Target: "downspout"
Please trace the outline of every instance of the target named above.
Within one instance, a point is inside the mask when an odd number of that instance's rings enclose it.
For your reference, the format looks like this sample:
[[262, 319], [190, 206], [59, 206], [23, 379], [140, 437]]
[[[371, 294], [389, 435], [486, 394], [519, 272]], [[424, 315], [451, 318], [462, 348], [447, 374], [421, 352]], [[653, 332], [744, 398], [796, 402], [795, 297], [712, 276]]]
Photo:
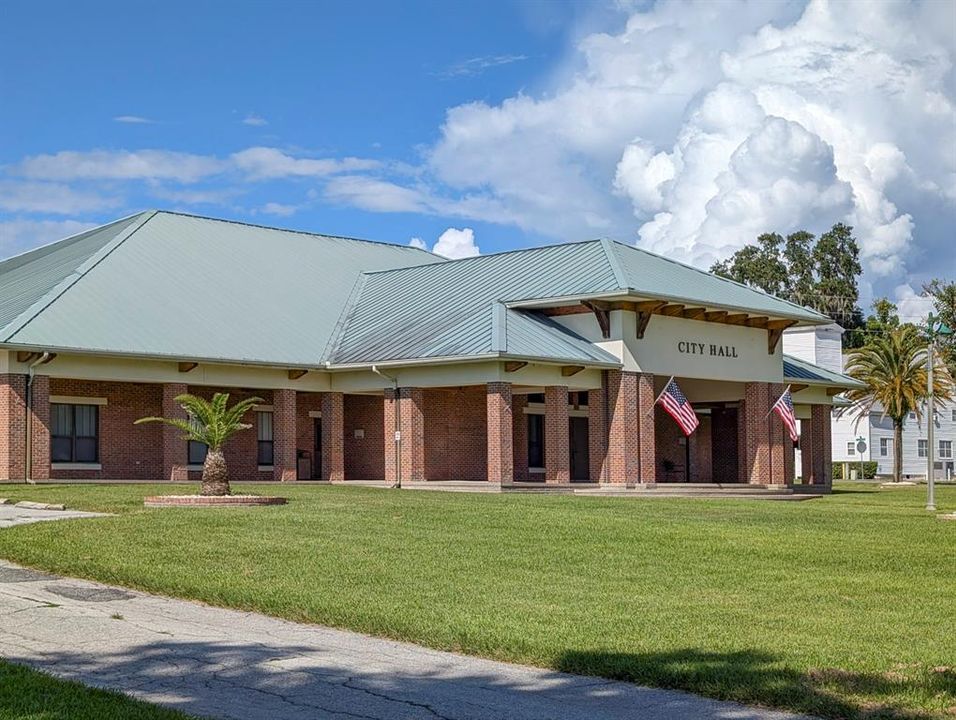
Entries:
[[25, 422], [25, 483], [30, 484], [36, 484], [32, 477], [33, 470], [32, 447], [32, 425], [33, 409], [32, 386], [36, 367], [48, 361], [50, 353], [45, 351], [39, 358], [29, 365], [27, 373], [25, 404], [26, 415]]
[[399, 395], [398, 379], [379, 370], [377, 366], [373, 364], [371, 367], [371, 371], [386, 380], [392, 383], [394, 398], [395, 431], [394, 442], [394, 460], [396, 476], [396, 481], [391, 487], [400, 489], [402, 473], [401, 470], [401, 447], [402, 437], [401, 406]]

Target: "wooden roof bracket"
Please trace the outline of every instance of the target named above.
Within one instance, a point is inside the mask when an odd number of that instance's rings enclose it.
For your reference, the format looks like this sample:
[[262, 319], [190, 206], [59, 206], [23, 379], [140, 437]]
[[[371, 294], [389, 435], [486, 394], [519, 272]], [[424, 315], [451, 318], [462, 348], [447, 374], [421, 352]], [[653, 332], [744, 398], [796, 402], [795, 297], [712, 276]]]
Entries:
[[199, 363], [195, 362], [178, 362], [178, 371], [181, 373], [187, 373], [191, 371], [197, 367]]
[[638, 302], [634, 304], [634, 310], [637, 316], [636, 337], [642, 340], [652, 316], [663, 308], [668, 303], [656, 301], [648, 301], [646, 302]]
[[766, 323], [768, 335], [768, 354], [773, 355], [782, 336], [785, 329], [795, 324], [797, 321], [787, 320], [775, 320]]
[[574, 375], [585, 369], [584, 366], [576, 365], [567, 365], [561, 367], [561, 373], [562, 377], [569, 377]]
[[582, 305], [592, 311], [601, 329], [602, 335], [604, 339], [610, 339], [610, 307], [608, 303], [601, 301], [582, 301]]
[[528, 363], [524, 361], [509, 361], [504, 363], [505, 372], [511, 373], [519, 370], [528, 365]]
[[305, 369], [290, 369], [288, 372], [288, 376], [289, 380], [296, 380], [302, 377], [309, 371]]

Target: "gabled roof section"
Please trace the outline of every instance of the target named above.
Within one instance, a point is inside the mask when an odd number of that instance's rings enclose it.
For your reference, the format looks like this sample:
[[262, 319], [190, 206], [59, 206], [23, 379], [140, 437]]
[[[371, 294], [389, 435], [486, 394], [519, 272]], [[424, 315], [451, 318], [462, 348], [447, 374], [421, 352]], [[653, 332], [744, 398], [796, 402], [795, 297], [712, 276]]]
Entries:
[[442, 259], [416, 248], [290, 231], [167, 212], [152, 212], [89, 232], [83, 239], [72, 238], [0, 264], [0, 285], [6, 295], [8, 271], [26, 296], [43, 299], [43, 306], [25, 318], [24, 302], [0, 298], [4, 315], [18, 314], [0, 334], [0, 342], [63, 350], [312, 367], [321, 364], [322, 356], [351, 291], [361, 272], [438, 262]]
[[748, 311], [756, 314], [760, 313], [775, 317], [792, 319], [813, 324], [832, 323], [832, 320], [821, 314], [764, 292], [658, 255], [615, 241], [604, 241], [609, 254], [613, 256], [622, 276], [622, 286], [640, 295], [737, 311]]
[[58, 286], [80, 270], [83, 266], [128, 229], [147, 218], [149, 213], [141, 213], [92, 229], [0, 262], [0, 337], [19, 316], [41, 301]]
[[834, 372], [804, 360], [788, 355], [783, 355], [783, 373], [785, 381], [805, 384], [852, 389], [865, 387], [865, 384], [844, 374]]

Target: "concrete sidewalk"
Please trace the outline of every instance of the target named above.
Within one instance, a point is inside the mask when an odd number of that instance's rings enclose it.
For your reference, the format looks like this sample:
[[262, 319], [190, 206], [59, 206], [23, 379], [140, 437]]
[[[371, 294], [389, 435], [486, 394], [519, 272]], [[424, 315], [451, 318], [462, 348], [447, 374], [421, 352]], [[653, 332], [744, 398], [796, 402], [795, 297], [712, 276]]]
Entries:
[[0, 504], [0, 528], [39, 522], [81, 518], [101, 517], [106, 515], [103, 513], [96, 513], [73, 510], [47, 510], [21, 507], [10, 504]]
[[246, 720], [313, 720], [321, 718], [484, 720], [519, 718], [526, 720], [614, 719], [669, 720], [784, 720], [798, 716], [710, 700], [688, 694], [468, 657], [316, 626], [298, 624], [256, 614], [221, 609], [38, 572], [0, 561], [0, 653], [6, 659], [27, 664], [62, 677], [116, 690], [200, 716]]

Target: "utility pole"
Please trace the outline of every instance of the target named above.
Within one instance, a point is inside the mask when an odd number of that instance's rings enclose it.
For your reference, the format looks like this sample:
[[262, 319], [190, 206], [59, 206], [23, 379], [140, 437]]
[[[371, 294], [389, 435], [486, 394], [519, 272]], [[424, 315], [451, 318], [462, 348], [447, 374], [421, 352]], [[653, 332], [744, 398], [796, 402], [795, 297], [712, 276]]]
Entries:
[[928, 339], [927, 360], [927, 422], [928, 426], [927, 439], [927, 501], [926, 510], [931, 511], [936, 511], [935, 496], [935, 450], [934, 445], [935, 437], [934, 367], [937, 335], [951, 335], [953, 331], [931, 312], [927, 318]]

